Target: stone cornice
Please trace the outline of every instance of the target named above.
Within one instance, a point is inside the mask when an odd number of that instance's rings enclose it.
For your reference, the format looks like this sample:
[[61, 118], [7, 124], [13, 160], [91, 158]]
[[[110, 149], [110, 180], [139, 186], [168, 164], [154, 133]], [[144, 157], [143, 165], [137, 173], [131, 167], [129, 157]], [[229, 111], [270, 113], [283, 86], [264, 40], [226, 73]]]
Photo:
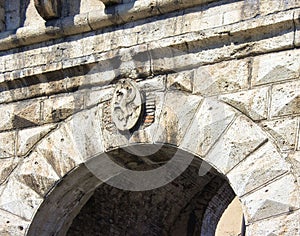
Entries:
[[137, 1], [128, 3], [120, 4], [106, 8], [105, 12], [97, 11], [93, 11], [69, 17], [47, 21], [46, 26], [42, 28], [26, 27], [19, 28], [16, 32], [11, 31], [7, 31], [0, 34], [0, 51], [8, 50], [14, 48], [33, 44], [64, 37], [92, 31], [111, 26], [118, 25], [159, 15], [172, 12], [183, 9], [218, 1], [220, 0], [179, 0], [139, 0]]
[[[295, 40], [295, 36], [297, 32], [297, 23], [298, 10], [290, 10], [288, 11], [274, 14], [232, 24], [199, 31], [190, 32], [170, 37], [167, 36], [147, 42], [144, 42], [138, 45], [134, 44], [125, 46], [107, 48], [98, 52], [85, 50], [86, 54], [78, 57], [70, 58], [63, 58], [58, 61], [47, 64], [38, 64], [40, 59], [32, 60], [28, 68], [23, 67], [19, 69], [13, 67], [12, 71], [2, 71], [5, 73], [0, 74], [0, 85], [2, 89], [3, 98], [0, 102], [10, 102], [39, 96], [72, 91], [78, 88], [78, 84], [72, 82], [83, 76], [88, 83], [84, 84], [80, 83], [80, 87], [84, 88], [96, 85], [108, 85], [117, 77], [127, 76], [138, 67], [137, 77], [150, 77], [154, 75], [165, 74], [173, 71], [177, 72], [227, 60], [231, 60], [242, 59], [246, 57], [295, 48], [299, 46]], [[16, 89], [23, 89], [41, 83], [40, 78], [45, 82], [63, 81], [67, 80], [70, 85], [66, 88], [51, 90], [43, 92], [38, 89], [30, 92], [29, 94], [22, 93], [17, 97], [11, 94], [10, 91]], [[99, 80], [95, 81], [88, 78], [94, 73], [102, 73], [101, 71], [111, 71], [115, 77], [108, 78], [99, 75]], [[68, 43], [65, 46], [65, 50], [72, 50], [72, 44]], [[80, 40], [75, 42], [76, 45], [84, 44]], [[102, 39], [98, 39], [90, 42], [98, 43]], [[8, 56], [5, 60], [15, 60]], [[119, 65], [115, 68], [111, 68], [115, 63]], [[47, 57], [47, 55], [40, 55], [40, 57]], [[102, 37], [102, 35], [92, 37]]]

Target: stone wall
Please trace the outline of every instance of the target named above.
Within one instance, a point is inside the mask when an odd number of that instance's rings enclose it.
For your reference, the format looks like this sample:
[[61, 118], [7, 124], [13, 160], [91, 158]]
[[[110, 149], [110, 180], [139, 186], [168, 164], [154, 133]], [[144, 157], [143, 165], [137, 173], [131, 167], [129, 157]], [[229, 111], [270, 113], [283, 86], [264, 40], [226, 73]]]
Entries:
[[[45, 20], [38, 14], [31, 0], [26, 11], [30, 13], [19, 30], [2, 32], [0, 41], [0, 233], [12, 235], [38, 235], [65, 232], [74, 218], [99, 184], [90, 172], [82, 174], [82, 169], [88, 162], [113, 150], [119, 150], [126, 146], [167, 144], [203, 160], [227, 180], [243, 205], [248, 235], [297, 235], [299, 231], [300, 112], [299, 107], [300, 83], [299, 1], [181, 1], [175, 5], [173, 0], [165, 1], [139, 0], [104, 6], [100, 1], [86, 1], [78, 6], [67, 4], [70, 9], [61, 18]], [[129, 138], [117, 129], [112, 119], [111, 101], [119, 81], [125, 78], [133, 82], [143, 97], [144, 109]], [[6, 20], [18, 11], [18, 5], [7, 4]], [[206, 204], [208, 219], [218, 210], [212, 202]], [[21, 25], [13, 18], [6, 26], [6, 30], [12, 30]], [[95, 11], [87, 11], [89, 3], [100, 8]], [[34, 26], [36, 18], [40, 24]]]

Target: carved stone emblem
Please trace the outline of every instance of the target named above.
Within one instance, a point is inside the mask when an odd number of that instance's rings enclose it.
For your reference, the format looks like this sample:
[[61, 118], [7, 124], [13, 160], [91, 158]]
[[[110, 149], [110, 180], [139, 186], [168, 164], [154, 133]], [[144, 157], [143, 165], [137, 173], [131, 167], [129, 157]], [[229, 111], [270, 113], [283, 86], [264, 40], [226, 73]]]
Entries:
[[127, 79], [122, 79], [117, 83], [112, 100], [111, 107], [112, 120], [116, 126], [120, 131], [123, 131], [131, 129], [135, 126], [141, 114], [142, 108], [142, 98], [137, 86], [133, 80]]

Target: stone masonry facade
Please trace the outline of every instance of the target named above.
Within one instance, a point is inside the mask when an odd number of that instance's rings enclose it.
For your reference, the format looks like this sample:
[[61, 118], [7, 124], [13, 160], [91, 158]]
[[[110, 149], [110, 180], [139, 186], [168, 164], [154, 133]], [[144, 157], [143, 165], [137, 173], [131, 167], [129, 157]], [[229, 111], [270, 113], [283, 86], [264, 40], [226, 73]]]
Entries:
[[[300, 16], [300, 0], [221, 0], [119, 0], [111, 1], [89, 0], [23, 0], [0, 0], [0, 235], [81, 235], [73, 222], [82, 221], [80, 211], [88, 201], [98, 202], [106, 211], [98, 215], [103, 235], [134, 235], [133, 228], [136, 222], [146, 220], [153, 223], [150, 227], [136, 229], [139, 235], [177, 235], [213, 235], [217, 221], [231, 200], [237, 196], [242, 204], [246, 227], [246, 235], [295, 236], [300, 234]], [[158, 190], [154, 187], [144, 193], [130, 192], [114, 194], [117, 190], [112, 187], [114, 180], [125, 176], [125, 172], [118, 172], [107, 182], [97, 175], [99, 170], [105, 170], [106, 155], [125, 167], [146, 175], [154, 167], [160, 167], [176, 156], [181, 160], [191, 155], [195, 160], [175, 181]], [[194, 232], [185, 232], [180, 224], [189, 225], [191, 212], [199, 216]], [[144, 158], [122, 151], [133, 146], [140, 154], [155, 149], [159, 151]], [[135, 97], [123, 104], [117, 96], [129, 91], [135, 91]], [[102, 216], [118, 211], [128, 217], [121, 219], [116, 216], [110, 220]], [[199, 166], [208, 165], [210, 170], [197, 180]], [[144, 210], [145, 219], [130, 213], [133, 208]], [[153, 211], [151, 203], [161, 206], [161, 212]], [[125, 208], [121, 201], [132, 202], [132, 208]], [[155, 186], [155, 181], [144, 179], [148, 186]], [[120, 227], [108, 227], [113, 222], [119, 222]], [[183, 193], [176, 192], [179, 185]], [[139, 199], [145, 203], [141, 207]], [[176, 213], [168, 215], [169, 210]]]

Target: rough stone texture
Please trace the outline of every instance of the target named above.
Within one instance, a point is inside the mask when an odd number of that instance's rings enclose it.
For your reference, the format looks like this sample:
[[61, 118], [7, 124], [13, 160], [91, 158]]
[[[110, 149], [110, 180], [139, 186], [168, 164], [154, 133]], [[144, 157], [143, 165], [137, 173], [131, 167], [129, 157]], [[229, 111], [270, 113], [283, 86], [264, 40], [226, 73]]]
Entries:
[[272, 121], [266, 121], [262, 122], [262, 125], [267, 132], [275, 139], [277, 144], [282, 151], [293, 150], [296, 148], [298, 134], [297, 134], [299, 123], [299, 118], [285, 118], [281, 119]]
[[300, 86], [300, 82], [298, 79], [297, 81], [283, 84], [275, 85], [273, 87], [271, 96], [272, 96], [270, 112], [270, 116], [273, 117], [288, 115], [298, 114], [299, 112], [299, 108], [298, 110], [299, 104]]
[[16, 138], [16, 133], [17, 132], [14, 131], [10, 132], [0, 133], [0, 141], [1, 145], [0, 150], [0, 158], [4, 158], [13, 157], [15, 156]]
[[[253, 193], [248, 195], [241, 198], [243, 204], [245, 205], [253, 203], [251, 208], [245, 209], [244, 213], [246, 216], [247, 222], [252, 222], [278, 215], [283, 213], [287, 213], [299, 209], [299, 191], [297, 186], [295, 182], [295, 178], [291, 175], [287, 175], [273, 182], [258, 190]], [[278, 191], [279, 188], [282, 191]]]
[[247, 227], [247, 233], [250, 235], [272, 235], [276, 236], [285, 235], [299, 235], [299, 219], [300, 215], [298, 210], [297, 212], [284, 214], [280, 216], [267, 219], [251, 224]]
[[300, 63], [298, 59], [300, 55], [298, 50], [291, 50], [291, 51], [275, 53], [265, 55], [254, 58], [252, 65], [252, 85], [255, 86], [265, 84], [282, 81], [292, 79], [298, 79], [300, 71]]
[[33, 128], [24, 129], [19, 131], [18, 133], [17, 142], [17, 148], [16, 146], [17, 153], [15, 153], [19, 156], [25, 156], [33, 149], [35, 145], [37, 145], [39, 141], [45, 137], [49, 132], [55, 128], [57, 127], [53, 125], [44, 125], [46, 126], [41, 126]]
[[180, 147], [193, 152], [201, 156], [205, 156], [205, 155], [211, 147], [217, 140], [220, 135], [224, 132], [227, 127], [234, 118], [235, 117], [235, 113], [230, 107], [226, 106], [222, 103], [211, 99], [205, 99], [201, 105], [200, 109], [196, 113], [194, 118], [181, 143]]
[[267, 119], [268, 113], [268, 93], [269, 89], [264, 87], [264, 88], [249, 90], [241, 92], [236, 93], [232, 93], [225, 95], [221, 95], [220, 99], [232, 106], [253, 120], [257, 121], [258, 120], [262, 120]]
[[290, 167], [285, 163], [284, 159], [276, 150], [269, 142], [254, 152], [229, 172], [227, 176], [229, 179], [235, 192], [239, 196], [244, 195], [252, 191], [273, 179], [289, 171]]
[[[65, 235], [72, 224], [73, 234], [83, 235], [75, 224], [83, 218], [93, 217], [79, 212], [97, 188], [94, 196], [100, 196], [102, 211], [96, 211], [89, 203], [85, 206], [97, 215], [91, 222], [99, 221], [105, 235], [122, 233], [127, 223], [130, 234], [141, 234], [145, 225], [148, 235], [172, 235], [175, 231], [180, 235], [213, 235], [217, 223], [222, 213], [235, 194], [241, 199], [245, 216], [248, 235], [299, 235], [299, 229], [300, 144], [299, 101], [300, 86], [299, 15], [300, 2], [296, 0], [261, 1], [165, 0], [108, 1], [90, 0], [62, 0], [59, 19], [48, 19], [59, 15], [48, 5], [44, 10], [46, 22], [37, 12], [33, 1], [0, 1], [0, 231], [0, 235]], [[181, 161], [185, 162], [195, 155], [204, 161], [193, 170], [192, 180], [183, 175], [169, 184], [169, 188], [153, 190], [157, 195], [141, 192], [133, 193], [101, 186], [101, 182], [92, 172], [96, 170], [110, 170], [108, 166], [98, 166], [97, 162], [109, 153], [112, 160], [124, 167], [146, 172], [164, 166], [179, 152], [183, 152]], [[142, 99], [140, 116], [133, 127], [123, 133], [115, 124], [111, 107], [116, 85], [125, 78], [135, 82]], [[131, 103], [124, 99], [122, 105], [124, 120]], [[107, 183], [126, 175], [112, 172]], [[155, 182], [154, 178], [145, 179], [144, 185]], [[140, 159], [141, 150], [149, 155]], [[98, 229], [85, 225], [92, 232]], [[135, 151], [124, 155], [124, 150]], [[40, 3], [56, 3], [49, 0]]]
[[248, 119], [243, 116], [239, 116], [230, 126], [229, 128], [222, 137], [208, 154], [205, 158], [208, 162], [219, 168], [222, 173], [227, 173], [233, 168], [237, 165], [243, 160], [250, 154], [257, 149], [264, 143], [267, 141], [267, 138], [260, 128], [254, 124]]
[[231, 93], [236, 91], [248, 89], [248, 79], [249, 75], [248, 66], [248, 60], [238, 60], [236, 61], [224, 62], [213, 65], [205, 66], [199, 68], [195, 70], [194, 74], [193, 87], [193, 93], [203, 95], [201, 96], [215, 95], [225, 93]]
[[3, 210], [0, 210], [0, 223], [2, 227], [1, 226], [0, 233], [2, 235], [14, 235], [19, 236], [24, 235], [24, 234], [30, 223], [29, 221], [25, 221], [25, 220], [15, 215]]

